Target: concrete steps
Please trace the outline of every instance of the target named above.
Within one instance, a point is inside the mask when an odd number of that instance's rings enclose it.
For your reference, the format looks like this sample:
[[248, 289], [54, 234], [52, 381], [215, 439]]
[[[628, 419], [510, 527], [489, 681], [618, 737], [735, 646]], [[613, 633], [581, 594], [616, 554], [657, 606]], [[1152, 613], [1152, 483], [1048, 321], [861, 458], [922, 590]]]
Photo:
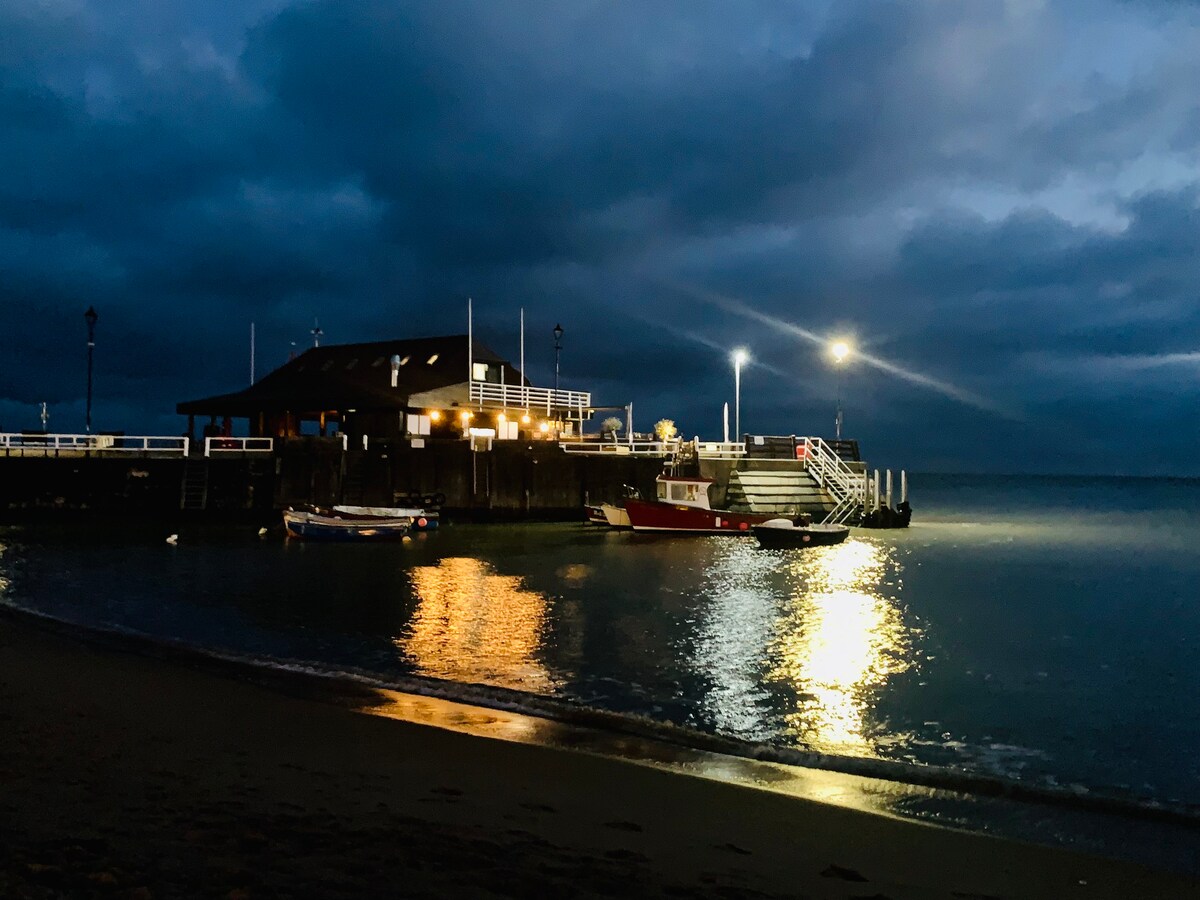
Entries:
[[746, 470], [739, 469], [732, 472], [726, 494], [726, 508], [732, 511], [762, 514], [777, 513], [781, 515], [793, 516], [801, 512], [822, 517], [834, 504], [834, 498], [814, 481], [805, 470], [797, 468], [794, 462], [787, 468], [756, 465]]

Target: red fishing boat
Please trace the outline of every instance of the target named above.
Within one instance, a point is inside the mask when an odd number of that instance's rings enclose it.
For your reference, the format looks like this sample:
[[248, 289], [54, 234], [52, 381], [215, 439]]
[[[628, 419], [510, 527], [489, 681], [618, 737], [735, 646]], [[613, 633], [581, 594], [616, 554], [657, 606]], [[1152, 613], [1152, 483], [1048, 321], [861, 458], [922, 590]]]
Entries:
[[766, 521], [778, 514], [761, 514], [739, 513], [710, 508], [709, 490], [714, 482], [710, 479], [663, 475], [657, 479], [657, 501], [629, 498], [625, 500], [625, 510], [634, 531], [673, 532], [703, 534], [749, 534], [752, 526]]

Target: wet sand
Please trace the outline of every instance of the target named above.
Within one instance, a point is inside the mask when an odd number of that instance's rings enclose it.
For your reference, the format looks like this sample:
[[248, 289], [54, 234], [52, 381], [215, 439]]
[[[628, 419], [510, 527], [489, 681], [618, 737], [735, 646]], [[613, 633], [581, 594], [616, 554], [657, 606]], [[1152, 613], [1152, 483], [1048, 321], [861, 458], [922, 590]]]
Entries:
[[1200, 895], [1196, 880], [1128, 864], [905, 821], [570, 750], [499, 739], [364, 713], [361, 708], [402, 709], [396, 698], [364, 691], [359, 709], [296, 689], [284, 690], [211, 671], [211, 667], [114, 651], [4, 615], [0, 628], [0, 897], [629, 897], [992, 898], [1176, 898]]

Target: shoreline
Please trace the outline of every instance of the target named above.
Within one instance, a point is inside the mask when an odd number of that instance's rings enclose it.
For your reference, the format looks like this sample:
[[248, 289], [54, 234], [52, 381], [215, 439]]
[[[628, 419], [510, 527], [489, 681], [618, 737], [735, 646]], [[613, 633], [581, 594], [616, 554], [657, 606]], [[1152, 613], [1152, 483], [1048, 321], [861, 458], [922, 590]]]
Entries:
[[[508, 740], [569, 748], [591, 745], [595, 753], [678, 768], [678, 760], [705, 755], [725, 761], [711, 769], [729, 772], [735, 759], [748, 768], [761, 765], [765, 772], [820, 772], [879, 785], [922, 789], [947, 795], [1063, 809], [1076, 813], [1116, 817], [1200, 829], [1200, 806], [1116, 795], [1072, 785], [1052, 787], [963, 770], [871, 757], [835, 756], [808, 749], [749, 742], [642, 716], [580, 705], [566, 699], [490, 685], [456, 682], [416, 674], [390, 679], [365, 671], [325, 669], [310, 661], [287, 659], [260, 659], [128, 631], [92, 628], [21, 607], [0, 604], [0, 618], [9, 617], [68, 639], [178, 665], [204, 669], [215, 676], [252, 682], [277, 691], [357, 707], [360, 712], [432, 724], [469, 734], [482, 733], [465, 723], [476, 714], [529, 721], [508, 730]], [[733, 782], [769, 787], [787, 776], [765, 774]], [[439, 716], [418, 708], [417, 701], [446, 704], [455, 710]], [[870, 811], [885, 815], [897, 814], [878, 806]], [[602, 749], [606, 742], [620, 749]]]
[[[1196, 877], [849, 808], [753, 785], [773, 764], [738, 759], [746, 784], [707, 776], [693, 759], [676, 770], [601, 754], [551, 721], [364, 687], [359, 697], [332, 698], [294, 682], [290, 691], [212, 671], [203, 664], [128, 654], [6, 614], [0, 617], [0, 697], [4, 714], [0, 761], [8, 786], [0, 803], [0, 827], [9, 850], [0, 892], [17, 896], [77, 895], [103, 886], [109, 896], [190, 896], [198, 878], [213, 896], [361, 896], [379, 892], [380, 878], [403, 877], [403, 895], [523, 896], [558, 892], [582, 896], [629, 895], [632, 882], [641, 896], [990, 897], [1175, 897], [1196, 890]], [[532, 728], [546, 733], [515, 742], [513, 731]], [[638, 738], [608, 736], [618, 749]]]

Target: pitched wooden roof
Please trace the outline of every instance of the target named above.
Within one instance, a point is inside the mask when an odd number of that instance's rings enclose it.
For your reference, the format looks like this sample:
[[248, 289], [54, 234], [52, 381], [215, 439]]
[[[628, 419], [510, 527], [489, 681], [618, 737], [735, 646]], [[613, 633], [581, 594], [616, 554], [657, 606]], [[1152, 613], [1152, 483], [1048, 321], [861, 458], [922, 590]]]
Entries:
[[[409, 395], [467, 382], [468, 335], [447, 336], [327, 346], [311, 348], [242, 391], [177, 403], [177, 412], [184, 415], [252, 416], [262, 412], [300, 412], [326, 410], [399, 410], [405, 408]], [[472, 349], [473, 362], [505, 365], [505, 382], [520, 385], [522, 376], [511, 364], [476, 339]], [[397, 387], [391, 387], [391, 359], [395, 355], [401, 359]]]

